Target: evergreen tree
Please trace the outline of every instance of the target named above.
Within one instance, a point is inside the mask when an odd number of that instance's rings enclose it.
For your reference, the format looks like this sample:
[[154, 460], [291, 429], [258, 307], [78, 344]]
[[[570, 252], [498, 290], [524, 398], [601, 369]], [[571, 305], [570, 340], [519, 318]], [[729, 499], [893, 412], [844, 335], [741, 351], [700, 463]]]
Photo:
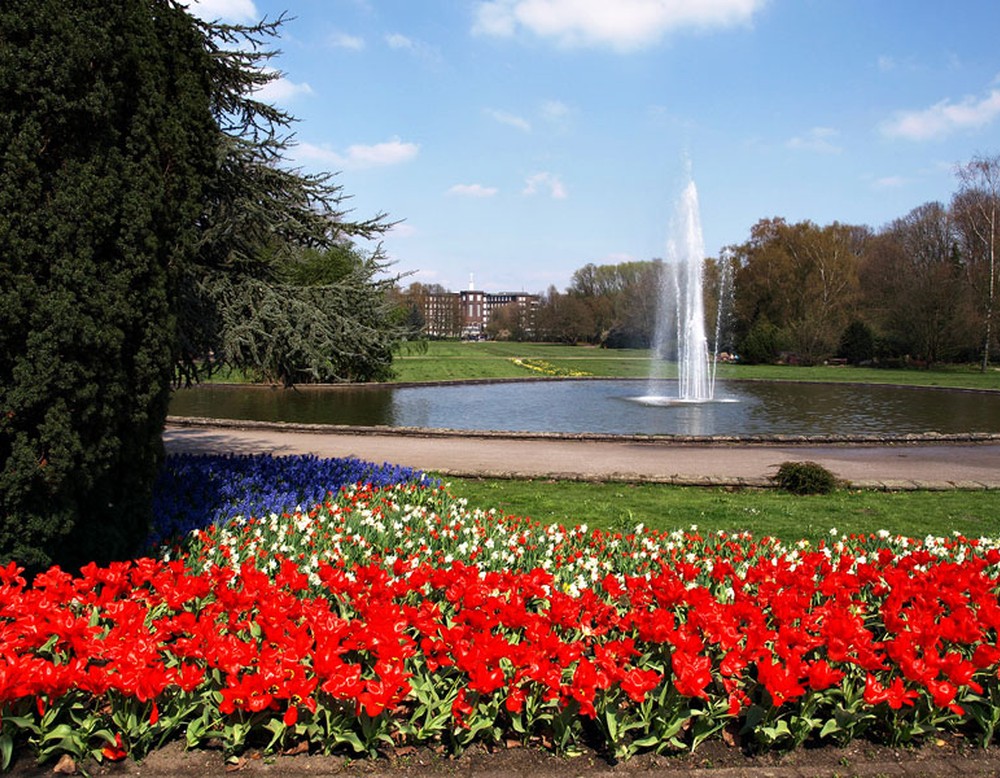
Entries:
[[841, 337], [838, 350], [838, 356], [845, 358], [850, 365], [858, 365], [872, 360], [875, 356], [876, 346], [875, 336], [871, 328], [865, 323], [859, 320], [853, 320], [847, 327]]
[[249, 26], [220, 25], [196, 21], [214, 66], [210, 74], [214, 112], [221, 132], [219, 168], [204, 197], [198, 253], [189, 261], [172, 268], [172, 298], [177, 305], [179, 379], [190, 383], [224, 364], [285, 385], [309, 381], [379, 380], [391, 375], [391, 352], [405, 334], [389, 298], [397, 277], [386, 277], [387, 263], [379, 245], [369, 254], [358, 250], [353, 241], [376, 239], [392, 226], [383, 213], [362, 221], [348, 221], [344, 193], [331, 174], [308, 174], [281, 166], [291, 143], [287, 133], [294, 117], [256, 99], [257, 90], [281, 74], [266, 65], [276, 53], [267, 46], [282, 24], [280, 20]]
[[[280, 134], [292, 118], [253, 97], [276, 74], [264, 67], [273, 53], [264, 47], [281, 21], [240, 28], [197, 21], [175, 0], [3, 0], [0, 10], [0, 560], [15, 559], [35, 570], [55, 560], [68, 567], [134, 553], [148, 531], [152, 484], [162, 456], [161, 438], [172, 378], [193, 380], [219, 361], [258, 370], [284, 381], [384, 376], [395, 334], [383, 288], [374, 278], [386, 265], [380, 253], [357, 255], [345, 274], [316, 282], [289, 274], [308, 248], [325, 253], [356, 238], [375, 238], [389, 226], [383, 216], [350, 223], [340, 207], [343, 194], [328, 176], [308, 176], [281, 166], [287, 142]], [[257, 314], [254, 328], [244, 329], [247, 309]]]
[[147, 530], [152, 483], [158, 468], [173, 360], [168, 268], [194, 251], [203, 187], [216, 162], [218, 134], [209, 99], [209, 57], [200, 34], [184, 11], [170, 3], [42, 0], [6, 0], [0, 7], [0, 410], [0, 554], [37, 568], [54, 560], [70, 565], [132, 552]]

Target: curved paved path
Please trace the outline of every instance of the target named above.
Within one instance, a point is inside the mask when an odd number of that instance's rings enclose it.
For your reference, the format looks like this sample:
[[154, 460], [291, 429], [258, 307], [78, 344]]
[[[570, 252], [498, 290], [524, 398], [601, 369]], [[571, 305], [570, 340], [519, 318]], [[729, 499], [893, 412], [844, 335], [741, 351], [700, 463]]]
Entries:
[[163, 436], [168, 452], [310, 454], [328, 457], [354, 456], [368, 461], [389, 462], [458, 477], [516, 477], [638, 481], [706, 485], [767, 486], [781, 462], [812, 460], [824, 465], [838, 477], [859, 488], [903, 489], [1000, 488], [1000, 441], [994, 439], [976, 443], [907, 443], [842, 445], [831, 443], [697, 443], [650, 439], [621, 439], [554, 436], [524, 436], [490, 433], [455, 434], [438, 431], [394, 431], [383, 428], [351, 428], [171, 419]]

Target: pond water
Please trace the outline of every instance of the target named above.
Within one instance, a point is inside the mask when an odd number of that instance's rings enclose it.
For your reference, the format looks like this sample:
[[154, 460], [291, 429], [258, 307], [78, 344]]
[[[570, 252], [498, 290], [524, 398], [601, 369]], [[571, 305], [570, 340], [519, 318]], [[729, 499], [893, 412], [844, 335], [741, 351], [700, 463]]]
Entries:
[[868, 385], [785, 382], [727, 382], [716, 388], [717, 401], [703, 404], [651, 404], [638, 401], [646, 395], [676, 396], [676, 381], [574, 380], [407, 386], [390, 385], [280, 388], [206, 385], [175, 391], [169, 413], [184, 416], [323, 424], [537, 432], [682, 435], [835, 435], [1000, 432], [1000, 393]]

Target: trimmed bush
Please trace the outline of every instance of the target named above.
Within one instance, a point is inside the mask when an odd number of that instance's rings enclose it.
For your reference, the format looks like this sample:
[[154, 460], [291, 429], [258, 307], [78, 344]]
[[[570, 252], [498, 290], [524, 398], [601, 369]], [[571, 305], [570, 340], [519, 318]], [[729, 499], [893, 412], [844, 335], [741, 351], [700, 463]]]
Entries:
[[818, 463], [811, 461], [798, 462], [788, 461], [780, 465], [774, 479], [778, 486], [786, 491], [799, 495], [816, 494], [826, 494], [831, 492], [837, 487], [837, 479], [830, 471]]

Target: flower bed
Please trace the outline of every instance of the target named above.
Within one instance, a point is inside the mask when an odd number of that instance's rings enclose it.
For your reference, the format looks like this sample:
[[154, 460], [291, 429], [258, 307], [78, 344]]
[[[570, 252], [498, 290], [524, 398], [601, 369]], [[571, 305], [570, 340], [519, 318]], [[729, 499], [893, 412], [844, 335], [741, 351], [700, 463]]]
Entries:
[[566, 368], [558, 367], [542, 359], [530, 359], [514, 357], [509, 359], [513, 364], [539, 374], [552, 377], [585, 377], [592, 376], [592, 373]]
[[348, 486], [305, 511], [291, 507], [206, 526], [153, 558], [84, 570], [77, 578], [53, 569], [27, 587], [14, 564], [0, 570], [0, 750], [6, 763], [15, 749], [32, 749], [41, 757], [138, 758], [173, 737], [193, 747], [217, 742], [234, 754], [249, 746], [372, 754], [393, 745], [430, 744], [458, 752], [476, 741], [500, 743], [515, 739], [570, 753], [584, 743], [623, 759], [639, 751], [689, 749], [724, 732], [756, 749], [844, 741], [861, 736], [898, 744], [949, 731], [964, 732], [983, 745], [993, 742], [999, 715], [1000, 550], [994, 542], [966, 539], [834, 538], [818, 547], [739, 535], [637, 531], [623, 534], [554, 527], [470, 508], [432, 483], [383, 486]]
[[301, 505], [309, 506], [323, 501], [329, 492], [336, 492], [341, 486], [359, 483], [382, 486], [404, 483], [429, 483], [424, 474], [411, 468], [385, 463], [378, 465], [352, 457], [323, 459], [309, 455], [274, 457], [266, 455], [203, 455], [181, 454], [168, 457], [160, 471], [154, 491], [154, 527], [149, 541], [152, 547], [210, 524], [220, 524], [235, 516], [258, 516], [288, 510]]

